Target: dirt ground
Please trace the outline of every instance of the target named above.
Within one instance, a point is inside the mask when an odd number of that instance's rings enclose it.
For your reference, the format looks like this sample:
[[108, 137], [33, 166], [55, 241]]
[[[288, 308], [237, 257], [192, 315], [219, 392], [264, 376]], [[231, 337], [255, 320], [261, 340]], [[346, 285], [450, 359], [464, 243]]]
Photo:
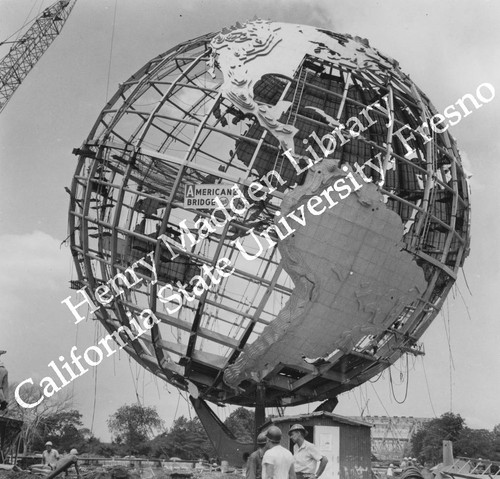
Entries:
[[[133, 469], [126, 469], [119, 466], [112, 468], [105, 468], [101, 467], [93, 468], [81, 468], [81, 475], [82, 479], [190, 479], [243, 479], [241, 474], [189, 470], [172, 472], [154, 468], [146, 468], [141, 471]], [[20, 471], [20, 472], [0, 470], [0, 479], [43, 479], [42, 476], [36, 475], [28, 471]], [[75, 479], [77, 474], [71, 473], [68, 479]], [[64, 472], [57, 478], [64, 479]]]

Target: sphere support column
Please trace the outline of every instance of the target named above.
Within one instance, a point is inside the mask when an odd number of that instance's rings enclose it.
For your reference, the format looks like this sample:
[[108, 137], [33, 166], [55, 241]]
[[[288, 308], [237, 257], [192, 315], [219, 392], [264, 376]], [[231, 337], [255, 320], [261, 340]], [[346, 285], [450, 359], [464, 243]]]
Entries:
[[257, 387], [256, 396], [257, 400], [255, 410], [255, 421], [254, 442], [256, 448], [257, 446], [257, 438], [259, 433], [260, 427], [264, 424], [265, 420], [265, 386], [260, 382]]

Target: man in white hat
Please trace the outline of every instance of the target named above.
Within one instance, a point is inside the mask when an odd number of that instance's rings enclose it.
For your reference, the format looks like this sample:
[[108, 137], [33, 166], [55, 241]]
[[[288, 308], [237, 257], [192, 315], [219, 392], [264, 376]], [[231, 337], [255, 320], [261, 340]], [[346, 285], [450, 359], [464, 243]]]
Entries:
[[60, 456], [57, 450], [53, 449], [53, 445], [51, 441], [47, 441], [45, 444], [46, 449], [42, 452], [42, 463], [49, 466], [53, 470], [56, 468], [57, 462], [60, 458]]
[[64, 471], [66, 479], [69, 475], [69, 468], [73, 465], [76, 471], [78, 479], [80, 478], [80, 471], [78, 465], [78, 451], [73, 447], [68, 455], [64, 456], [57, 464], [56, 468], [49, 475], [44, 478], [47, 479], [52, 479], [56, 477]]
[[315, 479], [319, 478], [325, 469], [328, 459], [319, 452], [315, 445], [305, 440], [307, 433], [306, 429], [300, 424], [295, 424], [290, 428], [289, 433], [291, 439], [294, 444], [294, 450], [295, 470], [297, 479]]
[[262, 479], [296, 479], [294, 468], [294, 460], [292, 454], [280, 444], [282, 435], [281, 431], [277, 426], [271, 425], [266, 433], [268, 448], [263, 457], [262, 462]]

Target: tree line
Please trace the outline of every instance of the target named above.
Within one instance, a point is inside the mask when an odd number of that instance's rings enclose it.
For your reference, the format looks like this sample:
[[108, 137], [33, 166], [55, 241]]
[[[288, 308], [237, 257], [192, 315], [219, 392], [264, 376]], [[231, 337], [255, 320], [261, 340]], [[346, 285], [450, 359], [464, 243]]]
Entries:
[[473, 429], [467, 426], [465, 420], [458, 414], [448, 412], [437, 418], [428, 421], [421, 429], [414, 433], [411, 439], [411, 446], [412, 456], [417, 458], [422, 465], [426, 463], [434, 465], [442, 462], [442, 440], [449, 440], [453, 442], [454, 457], [482, 458], [500, 462], [500, 424], [498, 424], [490, 431], [486, 429]]
[[[20, 439], [20, 452], [25, 454], [42, 452], [46, 441], [51, 441], [61, 454], [75, 447], [79, 453], [109, 457], [116, 456], [145, 456], [166, 459], [174, 457], [191, 460], [215, 458], [217, 455], [199, 419], [181, 416], [175, 419], [170, 427], [166, 427], [155, 408], [138, 404], [124, 405], [108, 418], [107, 425], [112, 435], [112, 442], [104, 442], [94, 436], [90, 430], [83, 426], [82, 414], [72, 406], [73, 402], [70, 393], [56, 395], [29, 409], [21, 407], [12, 396], [9, 401], [8, 416], [23, 421]], [[228, 416], [225, 423], [238, 439], [247, 442], [252, 442], [254, 427], [254, 414], [241, 406]], [[39, 386], [27, 386], [23, 390], [23, 395], [34, 404], [41, 395]]]
[[[175, 419], [170, 427], [166, 427], [155, 408], [138, 404], [124, 405], [108, 418], [107, 424], [113, 438], [111, 442], [103, 442], [94, 436], [90, 430], [83, 426], [81, 413], [72, 407], [73, 402], [70, 395], [59, 394], [30, 409], [23, 408], [11, 397], [8, 408], [8, 416], [24, 421], [21, 434], [21, 453], [42, 452], [45, 442], [50, 440], [61, 453], [76, 447], [80, 453], [110, 457], [132, 455], [168, 459], [174, 457], [191, 460], [215, 458], [217, 455], [199, 419], [181, 416]], [[442, 461], [442, 440], [449, 440], [453, 442], [454, 456], [489, 459], [495, 461], [500, 461], [500, 423], [491, 430], [470, 428], [459, 414], [448, 412], [437, 418], [430, 420], [412, 436], [410, 443], [411, 455], [417, 458], [421, 464], [436, 464]], [[254, 413], [241, 407], [231, 413], [223, 422], [241, 442], [252, 442], [254, 427]], [[33, 403], [41, 395], [36, 385], [30, 390], [25, 387], [25, 392], [30, 394]]]

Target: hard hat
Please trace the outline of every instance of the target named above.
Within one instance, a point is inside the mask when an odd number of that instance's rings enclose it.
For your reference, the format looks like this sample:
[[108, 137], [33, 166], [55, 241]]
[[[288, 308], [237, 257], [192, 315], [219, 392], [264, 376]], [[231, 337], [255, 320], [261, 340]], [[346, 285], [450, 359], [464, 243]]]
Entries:
[[53, 443], [51, 441], [47, 441], [45, 444], [45, 446], [53, 446]]
[[77, 449], [74, 448], [70, 450], [70, 454], [73, 455], [77, 455], [78, 453]]
[[274, 426], [270, 426], [266, 433], [266, 438], [270, 440], [270, 441], [274, 443], [278, 443], [281, 441], [282, 433], [280, 429], [276, 426], [272, 425]]
[[304, 427], [300, 424], [295, 424], [289, 429], [288, 434], [290, 434], [294, 431], [300, 431], [304, 437], [307, 435], [307, 432]]
[[394, 465], [392, 463], [388, 466], [390, 467], [394, 467]]
[[257, 443], [258, 445], [262, 445], [266, 444], [267, 440], [266, 434], [264, 433], [260, 433], [257, 438]]

